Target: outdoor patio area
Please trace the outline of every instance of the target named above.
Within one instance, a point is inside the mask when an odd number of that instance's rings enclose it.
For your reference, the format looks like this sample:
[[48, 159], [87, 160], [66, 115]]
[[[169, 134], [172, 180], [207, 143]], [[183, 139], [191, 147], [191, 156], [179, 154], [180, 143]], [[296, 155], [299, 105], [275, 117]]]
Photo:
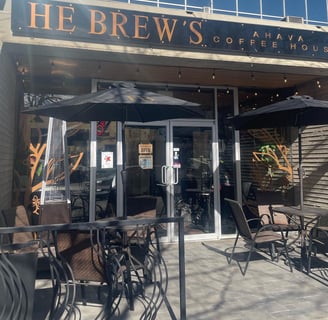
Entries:
[[[246, 275], [243, 277], [235, 260], [229, 266], [226, 257], [233, 244], [234, 239], [228, 239], [217, 241], [193, 242], [185, 242], [186, 297], [187, 315], [187, 320], [217, 320], [231, 320], [240, 319], [244, 320], [265, 319], [327, 319], [328, 302], [326, 298], [328, 287], [328, 266], [323, 263], [316, 269], [318, 263], [314, 263], [313, 273], [309, 275], [300, 272], [296, 267], [291, 273], [289, 267], [285, 265], [283, 256], [278, 262], [272, 262], [268, 257], [257, 254], [253, 255]], [[178, 244], [164, 244], [162, 248], [162, 254], [167, 266], [169, 279], [166, 304], [163, 303], [155, 319], [161, 320], [172, 319], [180, 319], [179, 308], [179, 285]], [[82, 319], [94, 319], [100, 310], [97, 300], [97, 289], [90, 284], [86, 289], [87, 305], [79, 304]], [[46, 295], [46, 282], [38, 279], [35, 301], [36, 306], [33, 319], [43, 319], [42, 310]], [[130, 311], [124, 298], [120, 306], [121, 316], [114, 319], [139, 319], [143, 309], [140, 301], [135, 301], [135, 311]], [[292, 261], [297, 267], [300, 255], [297, 248], [291, 254]], [[235, 257], [243, 263], [244, 256], [239, 254]]]

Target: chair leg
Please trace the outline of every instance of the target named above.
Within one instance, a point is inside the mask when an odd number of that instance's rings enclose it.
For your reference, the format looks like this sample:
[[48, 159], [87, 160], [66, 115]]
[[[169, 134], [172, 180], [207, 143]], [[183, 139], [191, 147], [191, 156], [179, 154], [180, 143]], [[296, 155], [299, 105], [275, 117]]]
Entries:
[[290, 269], [291, 272], [293, 272], [293, 270], [289, 254], [287, 245], [287, 241], [285, 238], [284, 242], [284, 246], [286, 254], [286, 256]]
[[313, 242], [313, 238], [312, 229], [309, 234], [309, 243], [308, 254], [308, 258], [307, 273], [308, 275], [311, 271], [311, 264], [312, 250]]
[[252, 244], [248, 254], [247, 260], [243, 271], [241, 267], [240, 269], [242, 274], [244, 277], [248, 268], [249, 263], [251, 258], [252, 253], [254, 250], [254, 245]]
[[239, 233], [238, 232], [233, 246], [233, 247], [232, 251], [230, 255], [231, 256], [227, 258], [229, 264], [231, 264], [231, 263], [235, 250], [239, 237]]
[[271, 261], [275, 261], [276, 259], [278, 262], [279, 256], [279, 254], [277, 252], [276, 247], [274, 243], [271, 243], [269, 248], [271, 259]]

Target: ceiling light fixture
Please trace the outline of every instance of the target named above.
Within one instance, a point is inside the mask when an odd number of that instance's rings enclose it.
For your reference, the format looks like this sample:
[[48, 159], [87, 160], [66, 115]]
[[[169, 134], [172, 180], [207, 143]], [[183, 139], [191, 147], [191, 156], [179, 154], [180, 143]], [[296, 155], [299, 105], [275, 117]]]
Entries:
[[216, 76], [215, 71], [214, 69], [212, 75], [212, 80], [215, 80]]
[[288, 81], [286, 75], [284, 75], [283, 79], [284, 83], [287, 83]]

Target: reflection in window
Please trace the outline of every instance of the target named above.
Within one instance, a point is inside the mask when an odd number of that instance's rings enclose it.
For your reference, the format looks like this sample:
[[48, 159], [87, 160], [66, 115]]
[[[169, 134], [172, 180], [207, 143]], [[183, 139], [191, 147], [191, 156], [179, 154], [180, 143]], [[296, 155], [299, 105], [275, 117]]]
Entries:
[[323, 21], [327, 21], [327, 13], [326, 0], [316, 0], [314, 5], [311, 6], [309, 2], [308, 5], [308, 19], [310, 20]]
[[219, 11], [222, 10], [232, 11], [235, 12], [236, 10], [236, 1], [234, 0], [214, 0], [213, 3], [214, 8], [218, 9]]
[[262, 0], [262, 11], [264, 16], [277, 16], [280, 20], [283, 15], [284, 15], [283, 4], [283, 0], [274, 0], [276, 1], [268, 0]]
[[260, 13], [260, 0], [239, 0], [239, 12], [241, 16], [242, 14], [240, 13], [253, 13], [257, 15], [261, 14]]
[[297, 1], [297, 5], [295, 4], [295, 0], [285, 0], [286, 8], [286, 16], [289, 16], [304, 17], [305, 19], [306, 15], [305, 6], [305, 2], [306, 0]]
[[211, 7], [211, 0], [205, 0], [201, 1], [197, 0], [188, 0], [187, 2], [187, 6], [189, 7], [196, 8]]

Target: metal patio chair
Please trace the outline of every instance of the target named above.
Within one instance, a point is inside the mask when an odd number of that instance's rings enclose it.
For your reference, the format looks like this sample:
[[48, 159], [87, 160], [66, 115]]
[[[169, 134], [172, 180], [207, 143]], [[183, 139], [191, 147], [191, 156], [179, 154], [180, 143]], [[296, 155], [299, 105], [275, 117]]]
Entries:
[[[287, 261], [292, 273], [292, 267], [288, 252], [287, 244], [287, 240], [284, 235], [283, 231], [280, 231], [278, 225], [274, 225], [268, 224], [262, 226], [260, 222], [260, 218], [258, 218], [259, 222], [259, 228], [255, 231], [251, 231], [248, 223], [249, 223], [241, 206], [237, 201], [231, 199], [225, 198], [225, 200], [231, 208], [232, 215], [234, 219], [237, 229], [237, 233], [233, 248], [230, 256], [228, 259], [228, 263], [230, 264], [234, 256], [236, 247], [239, 237], [242, 237], [245, 242], [249, 245], [249, 251], [247, 257], [246, 264], [244, 269], [239, 265], [242, 274], [245, 275], [250, 261], [251, 256], [254, 251], [259, 250], [259, 245], [266, 245], [269, 247], [272, 261], [274, 257], [272, 250], [276, 250], [275, 244], [279, 243], [283, 245], [283, 249], [285, 252]], [[280, 254], [277, 254], [276, 257], [279, 257]]]
[[308, 254], [308, 260], [307, 273], [309, 274], [311, 272], [313, 260], [312, 259], [314, 256], [318, 261], [320, 257], [316, 254], [323, 254], [324, 258], [323, 261], [325, 260], [326, 264], [322, 263], [321, 266], [327, 266], [328, 248], [328, 223], [327, 218], [322, 218], [311, 228], [308, 235], [309, 239]]

